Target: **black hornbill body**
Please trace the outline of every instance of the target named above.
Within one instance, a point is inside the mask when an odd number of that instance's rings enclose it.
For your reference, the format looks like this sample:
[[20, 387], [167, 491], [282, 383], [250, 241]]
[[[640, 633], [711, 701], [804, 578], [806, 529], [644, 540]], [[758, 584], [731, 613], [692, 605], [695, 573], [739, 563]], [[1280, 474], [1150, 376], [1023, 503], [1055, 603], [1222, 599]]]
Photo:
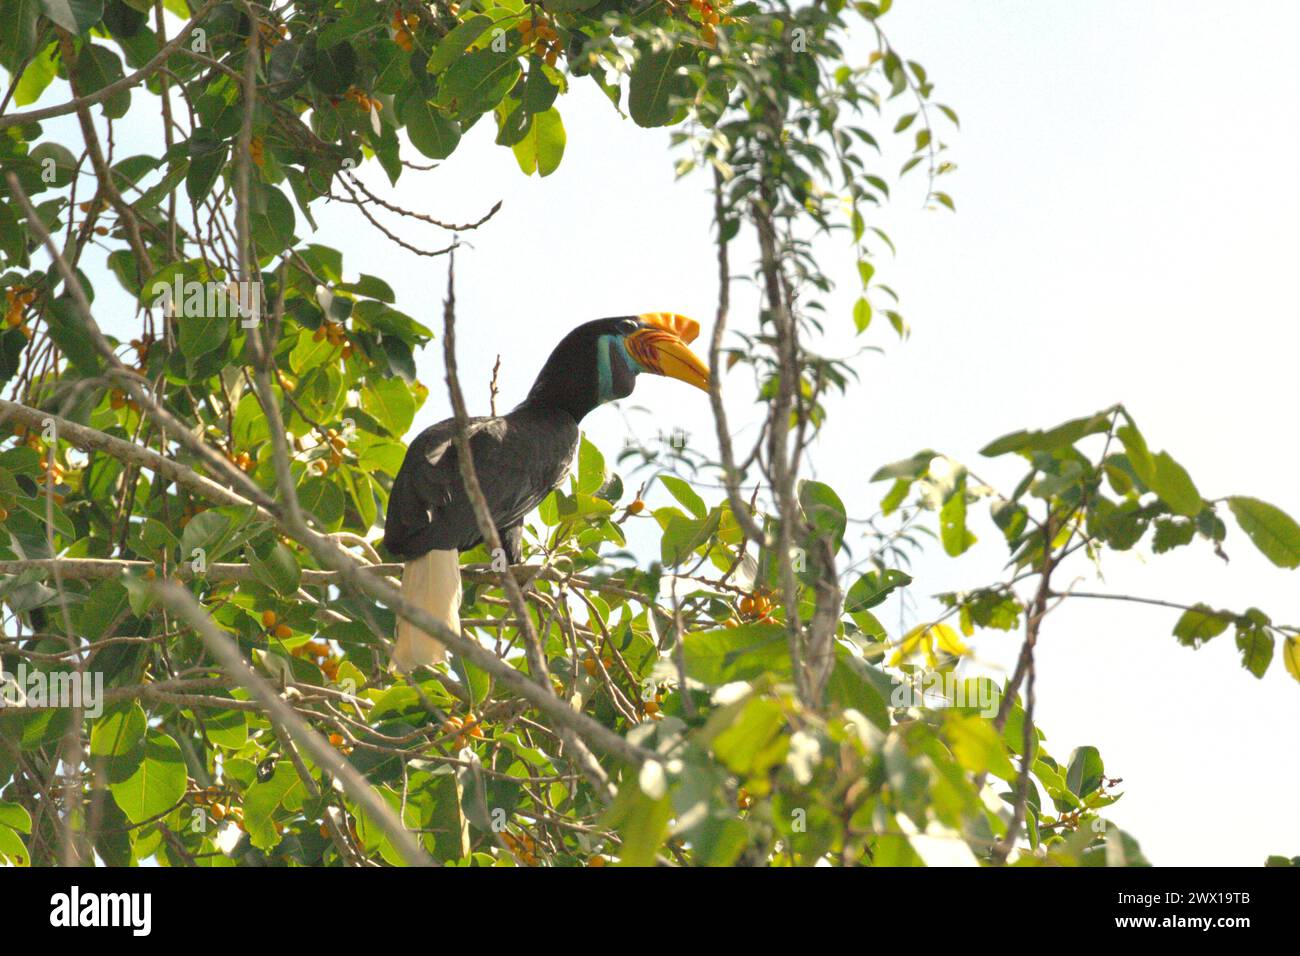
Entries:
[[[669, 376], [708, 390], [708, 369], [685, 345], [698, 335], [698, 323], [675, 314], [651, 313], [638, 316], [602, 319], [576, 327], [554, 349], [524, 401], [504, 416], [471, 418], [467, 427], [477, 475], [510, 563], [519, 563], [523, 520], [567, 475], [579, 442], [579, 421], [596, 406], [631, 394], [640, 371]], [[404, 561], [402, 595], [458, 633], [461, 592], [458, 552], [474, 548], [482, 539], [462, 483], [454, 440], [455, 422], [451, 418], [425, 429], [411, 443], [392, 488], [387, 508], [384, 547]], [[442, 659], [443, 644], [400, 618], [394, 664], [405, 670]]]

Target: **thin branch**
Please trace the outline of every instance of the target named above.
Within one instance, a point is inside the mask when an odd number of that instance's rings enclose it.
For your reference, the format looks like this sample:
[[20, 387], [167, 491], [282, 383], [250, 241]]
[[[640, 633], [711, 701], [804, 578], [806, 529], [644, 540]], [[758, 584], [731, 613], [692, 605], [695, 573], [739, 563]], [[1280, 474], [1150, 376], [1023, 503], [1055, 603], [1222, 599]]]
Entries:
[[136, 71], [93, 92], [58, 105], [21, 112], [0, 117], [0, 130], [16, 125], [30, 123], [68, 114], [108, 99], [120, 92], [134, 87], [165, 65], [166, 61], [175, 53], [207, 14], [221, 0], [208, 0], [174, 38], [162, 47], [146, 64]]
[[154, 586], [157, 597], [194, 628], [210, 651], [231, 677], [246, 689], [262, 706], [273, 720], [282, 725], [297, 744], [305, 750], [315, 763], [330, 773], [385, 835], [407, 863], [412, 865], [433, 866], [434, 862], [395, 815], [392, 809], [338, 750], [332, 746], [279, 697], [273, 687], [251, 669], [240, 653], [237, 644], [216, 626], [189, 592], [174, 584], [160, 583]]

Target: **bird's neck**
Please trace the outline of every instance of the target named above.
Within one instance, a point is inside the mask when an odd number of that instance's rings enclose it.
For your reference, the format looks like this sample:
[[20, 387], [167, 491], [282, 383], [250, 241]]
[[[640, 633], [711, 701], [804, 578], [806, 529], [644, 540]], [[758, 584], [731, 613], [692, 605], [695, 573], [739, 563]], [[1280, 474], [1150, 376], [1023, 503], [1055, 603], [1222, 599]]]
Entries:
[[541, 410], [553, 410], [566, 412], [577, 424], [600, 403], [595, 384], [585, 378], [573, 369], [549, 360], [541, 371], [520, 408], [528, 407]]

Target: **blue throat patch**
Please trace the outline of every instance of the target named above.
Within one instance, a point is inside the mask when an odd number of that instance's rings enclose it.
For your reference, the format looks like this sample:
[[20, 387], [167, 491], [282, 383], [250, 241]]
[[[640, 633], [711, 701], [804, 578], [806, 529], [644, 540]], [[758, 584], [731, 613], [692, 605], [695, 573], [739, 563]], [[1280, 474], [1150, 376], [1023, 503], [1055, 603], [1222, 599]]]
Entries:
[[616, 358], [634, 375], [643, 370], [638, 362], [628, 353], [622, 335], [606, 334], [598, 338], [597, 357], [598, 387], [598, 402], [604, 403], [614, 400], [613, 387], [613, 371], [611, 363]]

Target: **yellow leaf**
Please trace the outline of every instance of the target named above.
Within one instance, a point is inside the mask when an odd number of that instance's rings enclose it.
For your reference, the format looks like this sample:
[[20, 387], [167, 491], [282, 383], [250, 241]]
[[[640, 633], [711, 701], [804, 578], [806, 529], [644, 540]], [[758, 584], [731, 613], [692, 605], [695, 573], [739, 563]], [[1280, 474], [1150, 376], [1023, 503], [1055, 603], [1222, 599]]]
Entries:
[[1291, 637], [1286, 639], [1283, 649], [1283, 659], [1287, 670], [1296, 680], [1300, 682], [1300, 638]]
[[937, 667], [938, 661], [935, 652], [936, 642], [938, 648], [951, 655], [960, 656], [969, 653], [969, 649], [962, 643], [957, 631], [947, 624], [937, 623], [926, 625], [920, 625], [907, 632], [901, 640], [895, 653], [890, 662], [891, 666], [895, 666], [918, 652], [924, 654], [928, 665], [932, 668]]

